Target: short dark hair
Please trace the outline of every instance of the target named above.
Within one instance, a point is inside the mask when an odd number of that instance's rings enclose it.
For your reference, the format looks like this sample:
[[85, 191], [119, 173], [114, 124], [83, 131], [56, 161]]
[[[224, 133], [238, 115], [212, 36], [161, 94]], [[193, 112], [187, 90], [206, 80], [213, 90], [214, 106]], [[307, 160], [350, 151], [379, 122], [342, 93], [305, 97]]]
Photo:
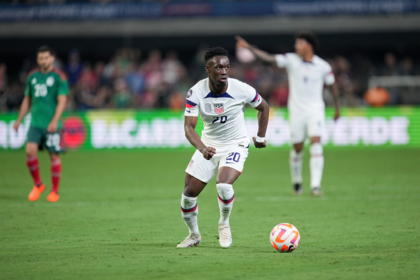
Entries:
[[216, 56], [227, 56], [228, 58], [229, 54], [228, 51], [223, 48], [219, 47], [215, 47], [208, 49], [204, 56], [204, 59], [207, 64], [207, 61], [211, 59]]
[[38, 48], [37, 53], [37, 54], [45, 52], [49, 52], [52, 55], [54, 55], [54, 51], [50, 47], [46, 45], [42, 45], [42, 46]]
[[313, 32], [309, 31], [301, 31], [295, 34], [295, 39], [303, 39], [309, 43], [312, 47], [314, 51], [318, 49], [319, 45], [319, 42], [317, 38]]

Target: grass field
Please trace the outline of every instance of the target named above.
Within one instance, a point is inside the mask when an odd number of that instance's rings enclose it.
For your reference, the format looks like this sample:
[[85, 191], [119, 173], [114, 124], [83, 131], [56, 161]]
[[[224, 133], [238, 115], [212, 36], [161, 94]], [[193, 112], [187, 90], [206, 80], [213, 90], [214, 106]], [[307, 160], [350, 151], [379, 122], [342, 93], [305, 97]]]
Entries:
[[[307, 183], [302, 197], [292, 197], [287, 159], [289, 152], [273, 150], [259, 151], [252, 149], [243, 174], [235, 185], [236, 198], [231, 219], [233, 246], [226, 250], [220, 248], [217, 237], [218, 207], [215, 183], [211, 182], [199, 197], [199, 223], [203, 244], [198, 248], [177, 249], [176, 245], [189, 234], [180, 214], [180, 200], [184, 178], [184, 169], [192, 155], [192, 151], [128, 152], [74, 152], [63, 156], [63, 173], [59, 203], [46, 202], [46, 191], [38, 202], [31, 203], [26, 199], [32, 185], [25, 163], [23, 152], [0, 152], [0, 279], [420, 279], [420, 149], [327, 150], [323, 186], [325, 196], [321, 198], [310, 197]], [[294, 224], [301, 233], [301, 244], [292, 254], [276, 253], [268, 241], [271, 228], [282, 221]], [[50, 189], [48, 157], [44, 152], [40, 157], [42, 178]], [[304, 181], [308, 182], [308, 153], [306, 153]]]

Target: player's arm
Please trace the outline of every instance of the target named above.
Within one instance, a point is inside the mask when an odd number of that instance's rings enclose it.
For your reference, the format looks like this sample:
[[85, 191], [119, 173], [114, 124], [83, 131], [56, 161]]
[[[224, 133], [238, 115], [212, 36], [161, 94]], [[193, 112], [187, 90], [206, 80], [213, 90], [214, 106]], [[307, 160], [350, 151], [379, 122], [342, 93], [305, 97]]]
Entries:
[[270, 64], [277, 65], [275, 55], [270, 54], [264, 51], [259, 49], [256, 47], [251, 45], [245, 40], [241, 37], [240, 36], [236, 36], [235, 38], [237, 41], [237, 47], [240, 48], [246, 48], [250, 50], [257, 58], [263, 62]]
[[199, 117], [193, 116], [185, 116], [184, 123], [185, 136], [192, 145], [203, 154], [203, 157], [208, 160], [211, 159], [216, 152], [215, 148], [205, 146], [204, 144], [195, 130], [197, 124], [198, 118]]
[[[266, 101], [263, 98], [262, 101], [255, 109], [258, 110], [258, 131], [257, 135], [259, 138], [265, 138], [268, 124], [269, 116], [269, 106]], [[254, 144], [256, 148], [265, 148], [267, 145], [267, 141], [264, 139], [264, 142], [258, 142], [256, 137], [253, 137]]]
[[327, 85], [327, 87], [332, 94], [335, 108], [335, 113], [334, 118], [335, 122], [340, 116], [340, 112], [339, 97], [339, 93], [338, 88], [336, 84], [337, 83], [334, 83], [330, 85]]
[[24, 118], [28, 112], [31, 104], [31, 100], [30, 96], [25, 96], [21, 105], [21, 107], [19, 113], [18, 118], [14, 124], [13, 127], [15, 131], [18, 131], [18, 128]]
[[28, 112], [31, 105], [32, 87], [30, 82], [30, 78], [29, 76], [26, 82], [26, 86], [25, 90], [24, 95], [25, 96], [21, 105], [20, 111], [18, 117], [18, 118], [14, 124], [13, 127], [15, 131], [18, 131], [18, 128], [24, 118]]
[[328, 89], [331, 93], [333, 97], [334, 102], [335, 110], [334, 120], [336, 121], [340, 116], [339, 96], [339, 93], [338, 88], [335, 82], [335, 77], [330, 65], [328, 65], [324, 79], [324, 83], [327, 87]]
[[65, 95], [59, 95], [57, 99], [58, 102], [56, 108], [54, 115], [51, 121], [48, 126], [47, 131], [47, 132], [52, 133], [56, 132], [58, 127], [58, 122], [61, 117], [61, 116], [65, 109], [67, 101], [67, 96]]

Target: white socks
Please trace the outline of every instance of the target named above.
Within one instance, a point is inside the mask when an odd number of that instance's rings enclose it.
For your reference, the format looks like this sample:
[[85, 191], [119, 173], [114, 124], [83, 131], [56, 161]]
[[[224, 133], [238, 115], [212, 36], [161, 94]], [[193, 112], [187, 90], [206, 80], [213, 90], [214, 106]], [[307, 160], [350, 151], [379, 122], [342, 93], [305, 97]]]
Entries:
[[[310, 145], [310, 152], [311, 156], [310, 161], [311, 186], [311, 188], [320, 187], [321, 183], [324, 163], [323, 148], [321, 143], [315, 143]], [[291, 150], [290, 155], [289, 164], [290, 162], [291, 179], [293, 184], [302, 184], [302, 166], [303, 150], [297, 154], [295, 150]]]
[[[220, 211], [220, 215], [219, 224], [229, 224], [229, 217], [232, 210], [234, 198], [234, 192], [231, 184], [217, 184], [218, 198], [219, 205]], [[190, 232], [191, 233], [199, 234], [198, 224], [197, 220], [198, 210], [197, 201], [197, 197], [188, 197], [182, 194], [181, 203], [181, 209], [182, 217]]]
[[220, 212], [221, 218], [220, 216], [219, 224], [229, 224], [229, 217], [232, 210], [234, 198], [234, 191], [231, 184], [227, 184], [221, 183], [222, 184], [217, 184], [218, 198]]
[[197, 201], [197, 197], [188, 197], [183, 194], [182, 193], [181, 203], [181, 207], [182, 217], [189, 230], [190, 234], [191, 233], [199, 234], [197, 218], [198, 212], [198, 207], [196, 201]]
[[295, 150], [291, 150], [289, 159], [291, 175], [292, 183], [295, 184], [301, 184], [302, 182], [302, 165], [303, 151], [302, 151], [298, 153], [297, 154]]
[[321, 185], [322, 176], [324, 163], [323, 150], [322, 144], [320, 143], [315, 143], [310, 146], [310, 152], [311, 156], [310, 161], [311, 185], [311, 188], [318, 187], [322, 186]]

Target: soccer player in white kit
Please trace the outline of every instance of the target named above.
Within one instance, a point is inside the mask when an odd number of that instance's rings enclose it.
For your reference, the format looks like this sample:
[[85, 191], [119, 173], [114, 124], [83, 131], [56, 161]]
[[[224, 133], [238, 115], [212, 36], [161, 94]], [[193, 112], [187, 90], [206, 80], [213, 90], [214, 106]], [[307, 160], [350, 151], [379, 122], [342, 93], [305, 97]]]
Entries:
[[321, 196], [321, 182], [324, 164], [323, 149], [321, 142], [321, 136], [324, 130], [325, 118], [325, 106], [322, 93], [325, 84], [333, 94], [335, 109], [334, 121], [338, 119], [340, 115], [338, 96], [338, 90], [335, 84], [335, 79], [330, 65], [324, 60], [313, 53], [318, 45], [317, 39], [313, 33], [309, 32], [300, 32], [295, 35], [295, 49], [296, 53], [290, 53], [275, 55], [269, 54], [255, 47], [250, 45], [242, 38], [237, 36], [237, 47], [250, 49], [257, 58], [264, 62], [276, 65], [281, 68], [286, 68], [288, 74], [289, 86], [289, 97], [288, 101], [289, 119], [293, 148], [290, 153], [290, 167], [294, 194], [298, 195], [302, 195], [302, 167], [303, 147], [306, 137], [310, 137], [310, 153], [311, 193], [315, 196]]
[[[220, 216], [218, 228], [219, 232], [219, 242], [222, 248], [228, 248], [232, 243], [232, 239], [229, 221], [235, 195], [232, 185], [238, 178], [242, 172], [248, 154], [249, 140], [244, 118], [244, 106], [249, 104], [258, 111], [258, 128], [257, 137], [253, 137], [253, 141], [256, 148], [264, 148], [267, 144], [264, 138], [266, 133], [269, 114], [269, 109], [268, 105], [257, 92], [254, 88], [236, 79], [228, 78], [230, 65], [227, 51], [219, 47], [208, 49], [205, 55], [205, 69], [208, 74], [208, 78], [201, 80], [188, 91], [185, 114], [185, 134], [190, 143], [197, 149], [186, 170], [185, 188], [182, 194], [181, 205], [182, 217], [189, 230], [189, 235], [176, 247], [181, 248], [196, 246], [201, 242], [201, 236], [198, 227], [197, 218], [198, 212], [197, 197], [207, 184], [215, 175], [218, 170], [216, 182], [220, 212]], [[204, 124], [204, 128], [201, 139], [195, 130], [199, 113]]]

